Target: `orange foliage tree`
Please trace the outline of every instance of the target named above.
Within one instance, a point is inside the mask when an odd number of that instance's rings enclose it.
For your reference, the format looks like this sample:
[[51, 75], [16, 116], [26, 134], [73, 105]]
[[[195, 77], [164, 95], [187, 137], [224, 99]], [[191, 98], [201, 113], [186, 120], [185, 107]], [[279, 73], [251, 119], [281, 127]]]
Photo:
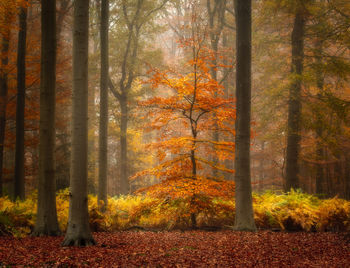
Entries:
[[[211, 133], [216, 130], [224, 135], [234, 136], [234, 124], [235, 112], [233, 99], [224, 97], [224, 90], [217, 80], [212, 78], [209, 67], [214, 54], [204, 46], [204, 39], [198, 35], [180, 42], [184, 49], [190, 48], [192, 58], [184, 66], [187, 71], [184, 75], [173, 71], [160, 71], [155, 69], [151, 70], [152, 75], [147, 83], [151, 84], [152, 89], [158, 89], [157, 96], [140, 102], [139, 105], [146, 108], [146, 115], [151, 121], [148, 126], [148, 130], [157, 130], [161, 131], [157, 142], [152, 143], [147, 145], [148, 149], [156, 152], [159, 165], [153, 168], [137, 173], [133, 178], [151, 176], [160, 179], [159, 183], [141, 190], [152, 196], [170, 199], [184, 199], [188, 201], [189, 215], [191, 219], [192, 227], [196, 227], [196, 215], [210, 204], [210, 200], [216, 197], [232, 198], [234, 191], [234, 182], [225, 181], [223, 177], [212, 177], [212, 169], [233, 173], [233, 170], [225, 168], [223, 161], [229, 159], [233, 161], [234, 151], [234, 143], [225, 141], [213, 141]], [[216, 162], [211, 161], [213, 155], [218, 156], [220, 161]]]
[[[19, 0], [0, 1], [0, 49], [1, 53], [0, 84], [0, 175], [4, 184], [4, 193], [11, 193], [10, 188], [14, 174], [14, 155], [16, 136], [16, 128], [15, 124], [17, 85], [16, 81], [17, 71], [16, 65], [17, 51], [18, 14], [19, 8], [25, 4], [29, 9], [27, 22], [28, 26], [26, 53], [26, 93], [25, 116], [25, 187], [27, 192], [35, 189], [38, 166], [38, 135], [40, 118], [39, 114], [40, 60], [40, 44], [41, 40], [40, 23], [40, 2]], [[69, 174], [69, 118], [71, 91], [70, 81], [71, 71], [69, 42], [62, 37], [70, 31], [69, 24], [69, 5], [63, 6], [64, 1], [69, 4], [69, 0], [62, 1], [58, 7], [57, 27], [62, 30], [57, 33], [58, 42], [57, 75], [57, 91], [56, 102], [57, 106], [56, 121], [56, 143], [57, 183], [60, 188], [67, 188], [67, 171]], [[3, 165], [1, 169], [1, 152], [3, 152]]]

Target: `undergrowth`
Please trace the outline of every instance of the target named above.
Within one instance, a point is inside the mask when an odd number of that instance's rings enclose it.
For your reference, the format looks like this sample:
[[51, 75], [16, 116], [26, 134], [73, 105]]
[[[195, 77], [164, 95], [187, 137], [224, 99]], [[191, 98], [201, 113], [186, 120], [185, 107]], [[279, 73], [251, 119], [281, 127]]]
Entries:
[[[350, 231], [350, 201], [343, 200], [338, 198], [323, 200], [300, 191], [292, 191], [286, 194], [276, 194], [272, 192], [267, 192], [253, 195], [255, 219], [257, 227], [261, 229], [279, 229], [289, 231]], [[99, 211], [96, 196], [90, 195], [89, 200], [90, 224], [93, 231], [108, 231], [127, 230], [134, 227], [158, 230], [186, 229], [191, 226], [190, 215], [190, 199], [158, 199], [144, 195], [113, 197], [109, 198], [105, 214]], [[37, 194], [33, 193], [24, 201], [12, 201], [7, 197], [0, 198], [0, 235], [24, 236], [30, 234], [35, 224]], [[227, 200], [201, 197], [204, 205], [196, 215], [198, 227], [205, 227], [212, 226], [219, 227], [232, 226], [234, 222], [234, 216], [235, 207], [234, 200]], [[66, 230], [68, 218], [69, 198], [68, 189], [57, 193], [57, 209], [59, 224], [62, 231]]]

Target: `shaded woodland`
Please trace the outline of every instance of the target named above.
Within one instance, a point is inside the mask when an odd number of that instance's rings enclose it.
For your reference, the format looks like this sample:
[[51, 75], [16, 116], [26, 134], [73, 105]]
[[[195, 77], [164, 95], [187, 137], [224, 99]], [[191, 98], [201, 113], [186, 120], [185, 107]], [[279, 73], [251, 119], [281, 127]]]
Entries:
[[[95, 232], [125, 231], [119, 234], [131, 242], [138, 238], [132, 231], [143, 231], [142, 243], [153, 245], [155, 232], [167, 230], [191, 230], [224, 231], [213, 235], [213, 241], [223, 241], [248, 236], [251, 241], [260, 241], [265, 249], [271, 231], [248, 234], [243, 232], [261, 230], [317, 232], [350, 232], [350, 3], [346, 0], [130, 0], [0, 0], [0, 237], [0, 242], [6, 243], [7, 236], [64, 236], [62, 246], [86, 246], [110, 248], [113, 243], [104, 241], [109, 234], [100, 234], [94, 240]], [[282, 243], [287, 240], [296, 248], [295, 240], [324, 244], [327, 238], [336, 241], [336, 235], [299, 233], [294, 237], [287, 234], [273, 234], [272, 239]], [[334, 264], [348, 265], [346, 237], [334, 247]], [[293, 265], [293, 258], [289, 255], [275, 263], [259, 253], [258, 265]], [[145, 252], [134, 252], [137, 260], [128, 264], [137, 266], [156, 265], [157, 259], [143, 259]], [[175, 243], [171, 248], [162, 249], [162, 257], [179, 253], [175, 242], [182, 233], [171, 233], [169, 239]], [[31, 261], [21, 263], [5, 258], [0, 243], [0, 264], [31, 265]], [[72, 265], [76, 261], [58, 262], [57, 257], [41, 261], [42, 265]], [[206, 245], [210, 245], [204, 233], [195, 231], [184, 234], [195, 236]], [[208, 265], [234, 265], [229, 259], [218, 262], [204, 262]], [[181, 250], [203, 251], [202, 247], [191, 245], [187, 248], [182, 245]], [[173, 267], [192, 265], [197, 262], [187, 259]], [[98, 263], [107, 266], [111, 264], [105, 261], [86, 261], [86, 266]], [[332, 260], [316, 256], [317, 262], [321, 266]], [[112, 261], [125, 266], [128, 261], [120, 259]], [[308, 246], [298, 256], [310, 255]], [[224, 243], [228, 249], [243, 245]], [[240, 265], [255, 265], [246, 259]], [[37, 238], [25, 238], [28, 245]], [[313, 262], [308, 258], [302, 266]], [[113, 233], [114, 241], [121, 239]], [[130, 256], [129, 248], [123, 254]], [[258, 246], [251, 242], [248, 247]]]

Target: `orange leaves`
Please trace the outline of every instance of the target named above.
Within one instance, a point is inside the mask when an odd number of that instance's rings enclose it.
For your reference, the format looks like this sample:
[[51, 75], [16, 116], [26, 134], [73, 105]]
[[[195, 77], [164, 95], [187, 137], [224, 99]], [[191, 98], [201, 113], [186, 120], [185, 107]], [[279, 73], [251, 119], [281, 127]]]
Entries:
[[147, 189], [147, 195], [151, 196], [151, 197], [176, 199], [181, 198], [185, 199], [194, 196], [201, 196], [220, 197], [226, 199], [234, 198], [234, 191], [235, 187], [233, 182], [229, 181], [216, 181], [212, 180], [199, 176], [195, 179], [184, 178], [174, 179], [170, 179], [158, 184], [152, 186]]
[[[220, 137], [233, 141], [235, 112], [233, 99], [225, 97], [223, 88], [217, 80], [213, 79], [209, 71], [215, 54], [203, 49], [194, 38], [181, 42], [185, 46], [191, 46], [197, 52], [193, 54], [193, 58], [187, 62], [184, 69], [189, 71], [183, 75], [169, 70], [163, 72], [154, 68], [150, 73], [152, 77], [147, 81], [151, 86], [153, 90], [157, 90], [157, 95], [139, 103], [144, 113], [144, 108], [148, 108], [147, 117], [150, 121], [146, 127], [150, 130], [157, 130], [159, 140], [147, 146], [150, 151], [155, 151], [160, 164], [153, 168], [137, 173], [132, 179], [143, 177], [157, 178], [161, 183], [142, 189], [149, 195], [160, 198], [183, 199], [188, 206], [188, 210], [192, 213], [197, 213], [206, 207], [208, 203], [202, 200], [210, 200], [215, 197], [230, 198], [234, 195], [234, 183], [222, 180], [220, 173], [216, 178], [212, 178], [213, 168], [222, 172], [234, 173], [219, 161], [234, 160], [234, 143], [226, 141], [212, 141], [214, 132], [220, 133]], [[214, 156], [218, 161], [212, 161]]]

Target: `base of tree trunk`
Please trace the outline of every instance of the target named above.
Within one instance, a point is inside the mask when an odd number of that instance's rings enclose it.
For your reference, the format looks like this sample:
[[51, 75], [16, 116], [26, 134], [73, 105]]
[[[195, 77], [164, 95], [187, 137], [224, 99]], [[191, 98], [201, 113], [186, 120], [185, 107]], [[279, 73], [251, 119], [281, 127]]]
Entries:
[[66, 237], [62, 243], [62, 246], [80, 246], [80, 247], [96, 245], [96, 243], [94, 239], [93, 238], [89, 238], [80, 236], [75, 236], [77, 237]]
[[62, 234], [60, 230], [58, 229], [54, 229], [52, 230], [48, 228], [43, 227], [41, 228], [35, 228], [33, 232], [31, 234], [32, 237], [36, 237], [49, 236], [60, 236]]
[[257, 230], [258, 229], [254, 226], [241, 226], [237, 225], [239, 226], [233, 226], [232, 229], [234, 231], [251, 232], [256, 232]]

